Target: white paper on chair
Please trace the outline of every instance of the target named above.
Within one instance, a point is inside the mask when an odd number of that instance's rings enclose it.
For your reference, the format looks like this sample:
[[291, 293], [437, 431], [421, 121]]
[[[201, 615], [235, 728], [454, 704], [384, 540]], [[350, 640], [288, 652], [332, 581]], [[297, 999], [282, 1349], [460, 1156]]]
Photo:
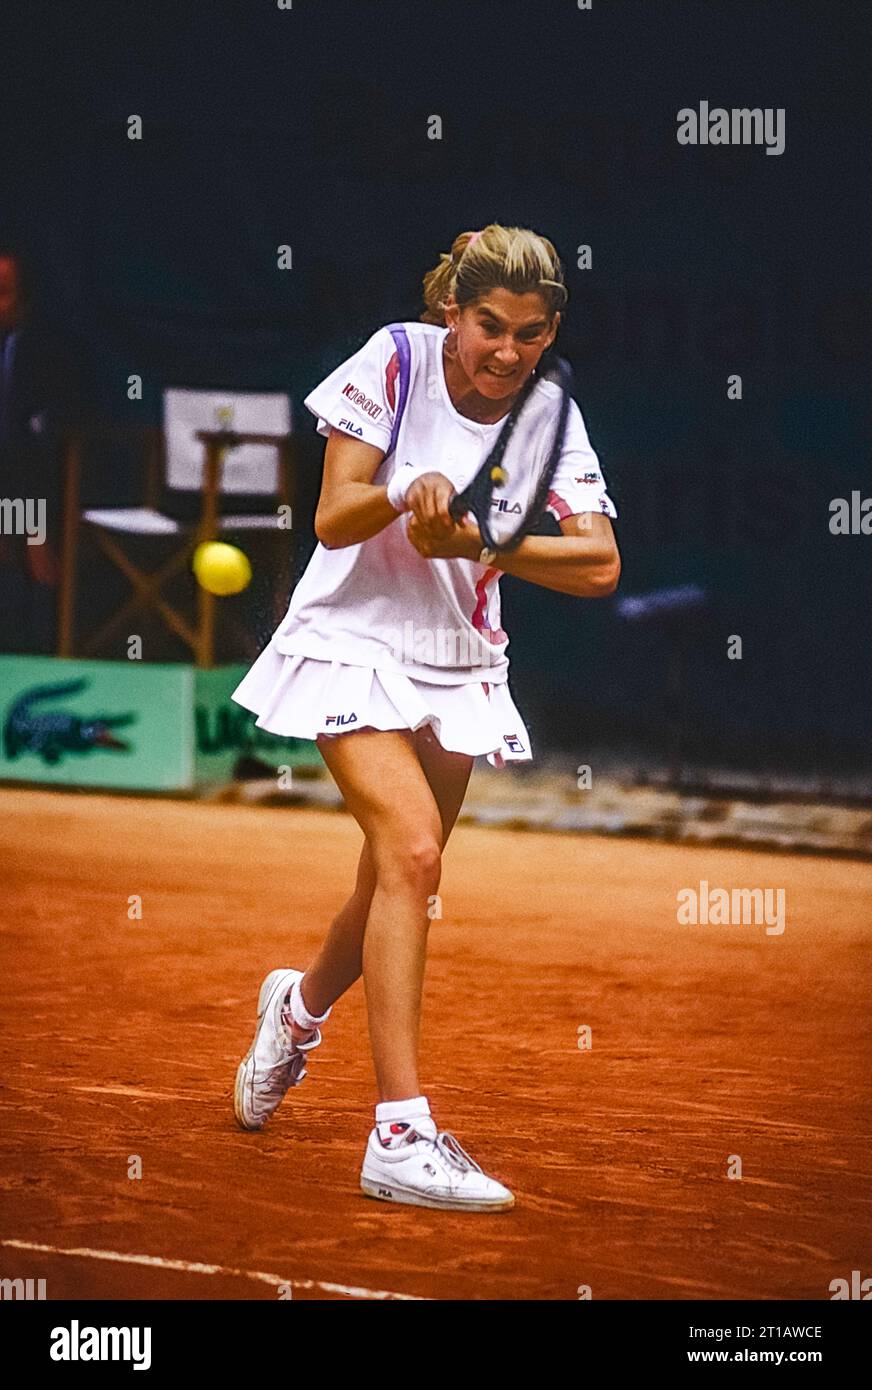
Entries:
[[[164, 425], [167, 455], [166, 481], [169, 488], [186, 491], [198, 491], [202, 488], [206, 445], [195, 437], [198, 430], [226, 430], [238, 432], [286, 434], [291, 430], [291, 412], [289, 396], [281, 393], [245, 393], [168, 388], [164, 393]], [[278, 491], [279, 461], [277, 447], [269, 445], [245, 444], [225, 451], [219, 489], [223, 493], [275, 495]]]

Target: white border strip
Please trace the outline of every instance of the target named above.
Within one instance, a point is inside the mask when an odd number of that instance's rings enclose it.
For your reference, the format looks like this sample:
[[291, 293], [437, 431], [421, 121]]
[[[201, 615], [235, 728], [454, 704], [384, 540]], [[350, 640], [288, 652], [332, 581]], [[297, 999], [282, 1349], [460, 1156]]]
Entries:
[[429, 1301], [418, 1296], [307, 1279], [292, 1279], [258, 1271], [237, 1269], [215, 1265], [144, 1255], [135, 1255], [84, 1248], [63, 1249], [49, 1245], [13, 1239], [0, 1240], [0, 1246], [42, 1253], [145, 1266], [201, 1275], [220, 1275], [245, 1278], [265, 1283], [276, 1288], [283, 1284], [295, 1289], [317, 1290], [367, 1300]]

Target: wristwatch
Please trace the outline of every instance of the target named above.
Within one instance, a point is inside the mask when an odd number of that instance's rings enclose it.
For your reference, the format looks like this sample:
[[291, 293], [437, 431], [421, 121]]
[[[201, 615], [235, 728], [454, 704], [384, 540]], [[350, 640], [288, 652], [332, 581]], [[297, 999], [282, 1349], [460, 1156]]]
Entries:
[[488, 547], [483, 547], [478, 558], [478, 564], [485, 566], [489, 566], [493, 565], [498, 553], [493, 549]]

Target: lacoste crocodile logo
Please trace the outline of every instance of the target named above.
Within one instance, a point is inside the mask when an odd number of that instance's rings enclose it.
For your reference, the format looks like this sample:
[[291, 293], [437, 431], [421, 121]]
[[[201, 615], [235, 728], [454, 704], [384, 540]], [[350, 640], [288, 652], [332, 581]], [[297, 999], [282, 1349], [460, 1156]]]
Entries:
[[65, 752], [86, 753], [99, 748], [127, 751], [132, 745], [115, 737], [111, 730], [134, 722], [138, 716], [132, 712], [113, 716], [101, 714], [88, 718], [59, 710], [46, 710], [43, 706], [45, 701], [81, 693], [89, 683], [85, 678], [66, 682], [34, 687], [15, 700], [9, 709], [3, 727], [4, 750], [7, 758], [14, 759], [26, 752], [36, 753], [48, 765], [57, 765]]

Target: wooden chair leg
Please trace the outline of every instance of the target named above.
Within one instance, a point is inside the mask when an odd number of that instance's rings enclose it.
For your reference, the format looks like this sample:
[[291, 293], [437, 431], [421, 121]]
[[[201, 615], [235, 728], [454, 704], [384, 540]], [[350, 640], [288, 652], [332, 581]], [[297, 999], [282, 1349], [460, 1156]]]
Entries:
[[[149, 604], [149, 596], [139, 589], [135, 589], [134, 594], [122, 604], [120, 608], [105, 621], [99, 631], [93, 632], [86, 644], [82, 646], [82, 656], [94, 656], [121, 625]], [[189, 548], [183, 547], [162, 567], [146, 577], [155, 589], [159, 589], [181, 568], [188, 556]], [[101, 542], [102, 532], [97, 532], [96, 537], [97, 544], [109, 560], [115, 564], [115, 559]]]
[[[206, 443], [201, 517], [197, 533], [197, 544], [211, 541], [217, 538], [218, 491], [225, 449], [214, 438]], [[214, 663], [215, 596], [199, 585], [198, 590], [198, 627], [195, 636], [195, 660], [198, 668], [209, 669]]]
[[[197, 635], [178, 613], [159, 595], [157, 577], [143, 574], [128, 558], [126, 554], [104, 533], [98, 531], [97, 540], [104, 552], [118, 567], [136, 590], [141, 604], [155, 608], [160, 614], [167, 626], [183, 640], [192, 652], [197, 652], [198, 642]], [[106, 622], [97, 634], [93, 636], [86, 649], [89, 653], [98, 649], [106, 639], [108, 632], [116, 629], [124, 612], [123, 608]], [[180, 568], [185, 559], [193, 542], [189, 541], [159, 573], [163, 584], [167, 576], [165, 572]], [[131, 604], [129, 599], [125, 609]]]
[[[103, 625], [98, 633], [92, 635], [85, 653], [89, 654], [100, 647], [114, 631], [141, 609], [145, 608], [149, 601], [148, 594], [137, 590]], [[148, 581], [149, 586], [158, 590], [183, 567], [189, 556], [190, 546], [186, 546], [172, 556], [161, 569], [143, 577]], [[105, 555], [114, 562], [114, 558], [101, 546]], [[99, 532], [97, 539], [99, 545]]]
[[215, 595], [198, 585], [198, 627], [195, 637], [195, 662], [199, 668], [210, 669], [214, 664]]

